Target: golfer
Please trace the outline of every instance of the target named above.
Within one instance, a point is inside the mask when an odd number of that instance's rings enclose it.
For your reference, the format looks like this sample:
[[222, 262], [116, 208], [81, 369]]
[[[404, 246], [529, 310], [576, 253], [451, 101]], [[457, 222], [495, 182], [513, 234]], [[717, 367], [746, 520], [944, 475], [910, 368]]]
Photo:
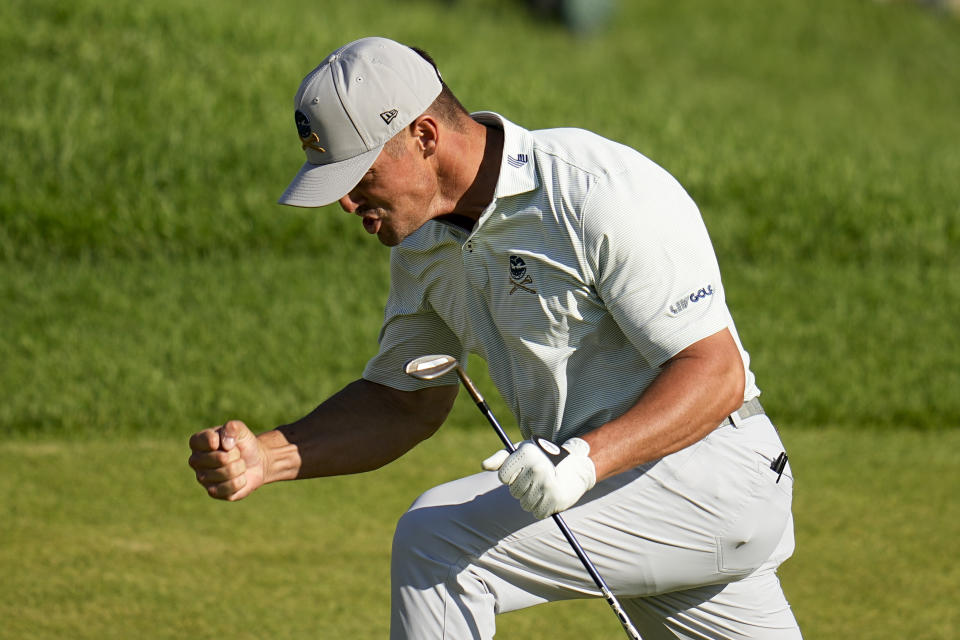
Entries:
[[[399, 457], [441, 427], [455, 399], [458, 380], [453, 373], [429, 382], [404, 375], [404, 363], [427, 354], [451, 354], [464, 364], [471, 353], [482, 358], [525, 439], [512, 454], [502, 450], [478, 454], [478, 473], [431, 489], [418, 498], [397, 524], [392, 553], [392, 639], [493, 638], [496, 614], [561, 599], [597, 597], [600, 593], [549, 516], [560, 512], [644, 638], [800, 638], [799, 629], [776, 576], [777, 567], [793, 553], [792, 473], [776, 430], [757, 399], [760, 394], [727, 306], [715, 253], [696, 205], [672, 176], [637, 151], [580, 129], [528, 130], [493, 112], [468, 113], [447, 87], [427, 54], [384, 38], [363, 38], [333, 52], [304, 79], [295, 98], [295, 123], [306, 162], [280, 199], [281, 204], [316, 208], [336, 201], [391, 250], [391, 285], [377, 352], [360, 377], [298, 421], [255, 435], [239, 420], [192, 435], [190, 465], [211, 497], [233, 501], [269, 482], [370, 471]], [[531, 439], [550, 440], [566, 454], [557, 464]]]

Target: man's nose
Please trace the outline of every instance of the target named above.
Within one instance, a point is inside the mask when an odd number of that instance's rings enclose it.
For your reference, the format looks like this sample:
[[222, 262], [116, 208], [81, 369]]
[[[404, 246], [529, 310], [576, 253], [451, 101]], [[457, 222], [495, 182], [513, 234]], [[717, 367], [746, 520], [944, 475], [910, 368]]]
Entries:
[[355, 213], [362, 203], [362, 199], [355, 194], [349, 193], [339, 200], [339, 204], [344, 211], [348, 213]]

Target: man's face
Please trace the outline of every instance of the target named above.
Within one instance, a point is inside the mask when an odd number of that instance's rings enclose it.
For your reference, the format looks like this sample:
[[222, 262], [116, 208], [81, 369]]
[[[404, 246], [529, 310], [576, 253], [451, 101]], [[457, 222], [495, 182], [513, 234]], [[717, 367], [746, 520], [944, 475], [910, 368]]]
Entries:
[[437, 182], [428, 162], [412, 148], [406, 145], [410, 143], [411, 138], [403, 138], [403, 144], [385, 148], [359, 183], [339, 201], [342, 208], [361, 217], [364, 228], [368, 233], [377, 235], [379, 240], [386, 246], [395, 246], [421, 226], [432, 217], [430, 207], [437, 193]]

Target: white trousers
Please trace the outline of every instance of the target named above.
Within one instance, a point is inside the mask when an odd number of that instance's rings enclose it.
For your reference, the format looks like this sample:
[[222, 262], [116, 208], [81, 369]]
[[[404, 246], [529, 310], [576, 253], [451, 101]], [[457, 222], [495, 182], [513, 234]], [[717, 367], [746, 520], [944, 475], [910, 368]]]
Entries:
[[[792, 553], [794, 546], [791, 506], [793, 479], [789, 464], [779, 481], [769, 465], [784, 448], [767, 416], [759, 415], [719, 429], [684, 450], [599, 483], [562, 516], [645, 639], [797, 639], [801, 634], [774, 571]], [[397, 524], [392, 553], [392, 639], [489, 639], [495, 634], [495, 615], [549, 601], [601, 595], [552, 519], [537, 521], [524, 511], [492, 472], [484, 472], [435, 487], [418, 498]]]

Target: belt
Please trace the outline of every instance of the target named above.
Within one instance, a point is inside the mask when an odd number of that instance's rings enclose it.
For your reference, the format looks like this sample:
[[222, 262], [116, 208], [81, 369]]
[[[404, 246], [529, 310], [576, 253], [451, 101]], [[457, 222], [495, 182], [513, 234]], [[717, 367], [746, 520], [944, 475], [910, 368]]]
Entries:
[[758, 398], [753, 398], [745, 403], [737, 410], [731, 414], [718, 425], [718, 428], [731, 425], [736, 427], [739, 422], [748, 418], [765, 413], [765, 412]]
[[[719, 428], [730, 425], [737, 427], [741, 421], [754, 416], [764, 414], [765, 412], [758, 399], [754, 398], [746, 402], [736, 411], [731, 414], [719, 424], [717, 428]], [[770, 464], [770, 469], [777, 474], [776, 482], [779, 483], [788, 462], [788, 457], [786, 453], [782, 451]]]

